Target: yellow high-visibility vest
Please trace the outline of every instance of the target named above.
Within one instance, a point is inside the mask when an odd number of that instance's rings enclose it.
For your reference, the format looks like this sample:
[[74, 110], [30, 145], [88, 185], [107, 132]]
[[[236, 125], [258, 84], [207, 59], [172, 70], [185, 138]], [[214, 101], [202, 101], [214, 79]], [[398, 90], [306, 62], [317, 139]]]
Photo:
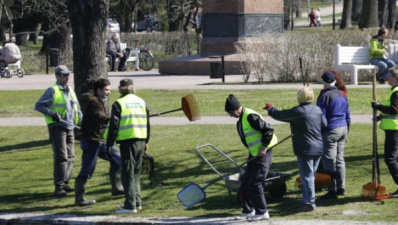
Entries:
[[[258, 115], [262, 120], [264, 118], [263, 117], [255, 111], [247, 108], [245, 108], [242, 117], [242, 126], [243, 132], [248, 149], [252, 156], [257, 156], [262, 146], [262, 142], [261, 141], [262, 137], [262, 133], [258, 131], [251, 127], [251, 126], [247, 119], [249, 114], [254, 114]], [[270, 142], [267, 147], [268, 148], [278, 143], [277, 137], [274, 133], [273, 136]]]
[[[380, 128], [383, 130], [398, 130], [398, 115], [391, 115], [382, 113], [382, 117], [380, 125]], [[397, 87], [393, 88], [386, 99], [385, 106], [391, 106], [391, 97], [394, 93], [398, 91], [398, 85]]]
[[[51, 106], [49, 108], [54, 111], [60, 114], [62, 119], [66, 118], [65, 117], [66, 111], [66, 98], [63, 92], [58, 85], [58, 84], [54, 83], [51, 87], [54, 91], [53, 101]], [[78, 124], [79, 123], [78, 102], [76, 95], [73, 89], [69, 88], [69, 92], [71, 96], [72, 102], [73, 100], [74, 120], [74, 124]], [[56, 122], [50, 117], [52, 116], [45, 115], [45, 120], [48, 125]]]
[[[126, 140], [134, 138], [145, 139], [147, 138], [147, 120], [146, 105], [144, 100], [133, 94], [129, 94], [117, 100], [121, 108], [121, 117], [119, 123], [119, 127], [116, 138], [116, 141]], [[107, 139], [108, 135], [109, 123], [104, 135], [104, 139]]]

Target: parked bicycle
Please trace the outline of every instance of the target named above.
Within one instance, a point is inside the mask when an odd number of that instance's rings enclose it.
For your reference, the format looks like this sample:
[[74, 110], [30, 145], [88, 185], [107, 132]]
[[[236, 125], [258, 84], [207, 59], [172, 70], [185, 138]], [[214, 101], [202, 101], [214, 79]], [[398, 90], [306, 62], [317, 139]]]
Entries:
[[[154, 66], [154, 57], [149, 48], [144, 48], [139, 46], [139, 40], [134, 40], [135, 44], [135, 50], [134, 48], [135, 53], [138, 53], [139, 61], [138, 61], [140, 70], [141, 69], [147, 71], [151, 70]], [[127, 48], [126, 51], [130, 54], [131, 49]]]

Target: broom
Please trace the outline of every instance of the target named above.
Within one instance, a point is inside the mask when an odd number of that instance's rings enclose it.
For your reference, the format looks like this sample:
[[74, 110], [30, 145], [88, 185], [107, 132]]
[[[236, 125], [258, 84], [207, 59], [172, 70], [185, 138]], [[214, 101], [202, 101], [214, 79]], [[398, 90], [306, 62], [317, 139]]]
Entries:
[[150, 117], [157, 116], [169, 113], [178, 111], [183, 110], [184, 114], [185, 114], [189, 121], [193, 121], [201, 119], [200, 118], [200, 112], [195, 98], [194, 95], [190, 94], [186, 95], [187, 96], [182, 97], [181, 104], [181, 108], [176, 109], [159, 113], [150, 115]]
[[[361, 194], [362, 198], [372, 200], [376, 200], [389, 198], [392, 196], [386, 195], [386, 187], [380, 184], [380, 172], [378, 155], [377, 150], [377, 110], [373, 108], [373, 141], [372, 148], [373, 146], [372, 155], [372, 182], [370, 182], [362, 186], [362, 189]], [[376, 98], [376, 73], [374, 73], [372, 83], [373, 101], [377, 101]]]

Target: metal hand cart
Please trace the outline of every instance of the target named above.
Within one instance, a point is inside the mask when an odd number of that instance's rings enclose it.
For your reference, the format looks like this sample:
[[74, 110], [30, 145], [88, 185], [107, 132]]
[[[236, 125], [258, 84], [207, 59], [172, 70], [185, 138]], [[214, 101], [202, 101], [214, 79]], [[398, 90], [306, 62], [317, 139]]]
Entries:
[[[219, 149], [214, 146], [215, 145], [209, 144], [205, 144], [200, 146], [196, 147], [196, 151], [199, 156], [225, 181], [230, 197], [232, 197], [232, 192], [238, 192], [241, 185], [241, 178], [245, 171], [242, 167], [245, 163], [239, 166], [236, 161], [235, 161]], [[286, 193], [287, 188], [286, 181], [291, 175], [282, 173], [274, 172], [270, 171], [264, 183], [264, 192], [269, 192], [272, 197], [278, 198], [283, 197]], [[210, 147], [233, 164], [240, 172], [227, 176], [226, 176], [218, 171], [201, 152], [201, 149], [205, 148]]]

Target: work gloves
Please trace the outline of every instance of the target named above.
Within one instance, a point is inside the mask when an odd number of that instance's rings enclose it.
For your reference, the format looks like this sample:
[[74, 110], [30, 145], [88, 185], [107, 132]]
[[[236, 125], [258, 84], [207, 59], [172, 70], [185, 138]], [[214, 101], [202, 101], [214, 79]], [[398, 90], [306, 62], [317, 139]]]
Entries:
[[273, 105], [268, 103], [267, 102], [265, 107], [263, 107], [263, 109], [268, 110], [273, 107]]
[[52, 118], [55, 122], [60, 122], [61, 118], [61, 117], [58, 113], [55, 113], [51, 116]]
[[378, 102], [374, 101], [372, 101], [371, 106], [373, 109], [379, 109], [380, 104]]

